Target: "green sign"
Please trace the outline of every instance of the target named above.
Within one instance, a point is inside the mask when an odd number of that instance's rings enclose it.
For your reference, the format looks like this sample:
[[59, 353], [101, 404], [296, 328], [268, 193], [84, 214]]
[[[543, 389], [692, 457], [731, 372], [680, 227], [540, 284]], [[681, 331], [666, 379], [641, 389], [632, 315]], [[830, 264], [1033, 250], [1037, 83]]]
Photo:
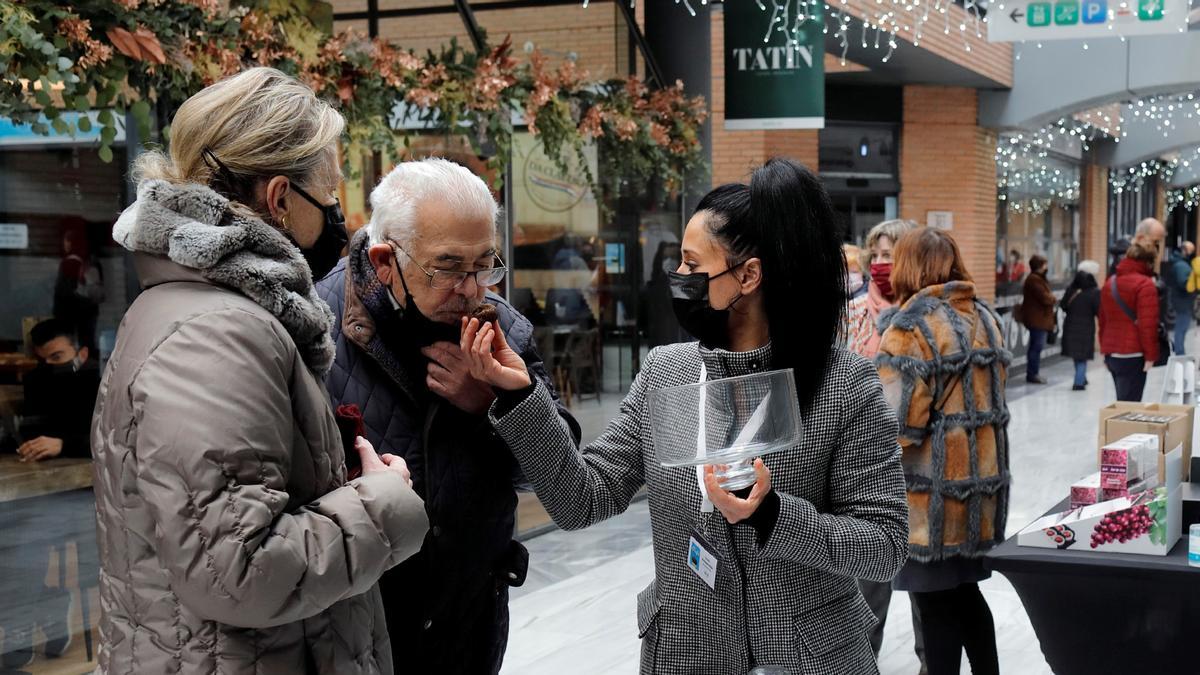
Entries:
[[810, 15], [813, 3], [802, 0], [773, 1], [770, 8], [762, 9], [755, 1], [724, 2], [725, 126], [727, 130], [783, 129], [811, 129], [824, 127], [824, 17]]
[[1058, 1], [1054, 7], [1054, 23], [1057, 25], [1073, 25], [1078, 23], [1079, 19], [1079, 4], [1076, 0]]
[[1051, 4], [1047, 2], [1038, 2], [1036, 3], [1031, 3], [1027, 5], [1027, 21], [1029, 26], [1034, 27], [1038, 27], [1050, 25], [1051, 21]]
[[1138, 5], [1138, 14], [1139, 20], [1146, 21], [1160, 21], [1163, 17], [1163, 0], [1139, 0]]

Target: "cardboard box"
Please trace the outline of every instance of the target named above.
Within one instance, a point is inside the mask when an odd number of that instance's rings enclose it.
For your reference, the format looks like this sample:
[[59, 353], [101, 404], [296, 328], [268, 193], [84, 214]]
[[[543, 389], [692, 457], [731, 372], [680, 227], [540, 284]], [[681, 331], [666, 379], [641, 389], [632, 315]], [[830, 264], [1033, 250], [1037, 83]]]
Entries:
[[[1142, 480], [1157, 470], [1158, 437], [1150, 434], [1134, 434], [1106, 444], [1101, 448], [1100, 466], [1101, 488], [1105, 490], [1128, 490], [1132, 484]], [[1126, 492], [1117, 496], [1127, 496]]]
[[1166, 556], [1182, 536], [1182, 485], [1179, 478], [1182, 468], [1182, 447], [1165, 456], [1167, 475], [1166, 486], [1127, 497], [1048, 515], [1033, 522], [1018, 534], [1018, 545], [1038, 548], [1065, 549], [1084, 552], [1095, 551]]
[[1075, 508], [1089, 505], [1104, 501], [1101, 496], [1102, 491], [1101, 486], [1101, 474], [1098, 472], [1079, 480], [1071, 486], [1070, 497], [1070, 504], [1071, 508]]
[[[1099, 415], [1099, 446], [1097, 452], [1097, 464], [1101, 463], [1099, 449], [1109, 443], [1135, 433], [1149, 433], [1159, 437], [1158, 481], [1162, 485], [1166, 485], [1166, 470], [1162, 455], [1168, 454], [1178, 447], [1182, 447], [1183, 465], [1182, 480], [1189, 480], [1195, 407], [1154, 403], [1117, 402], [1101, 408]], [[1169, 417], [1169, 421], [1160, 424], [1113, 419], [1130, 412]]]

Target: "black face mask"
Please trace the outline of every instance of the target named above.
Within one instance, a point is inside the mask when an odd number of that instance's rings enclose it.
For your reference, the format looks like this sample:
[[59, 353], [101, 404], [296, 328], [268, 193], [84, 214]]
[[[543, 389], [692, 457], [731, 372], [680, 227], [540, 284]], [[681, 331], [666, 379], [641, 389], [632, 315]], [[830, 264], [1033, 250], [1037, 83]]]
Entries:
[[305, 199], [321, 210], [324, 216], [324, 225], [321, 233], [312, 247], [307, 249], [301, 248], [301, 252], [311, 270], [314, 281], [322, 279], [335, 267], [348, 240], [344, 217], [338, 203], [323, 205], [301, 188], [293, 184], [292, 188]]
[[743, 296], [739, 295], [723, 309], [713, 308], [710, 304], [709, 292], [710, 282], [731, 272], [742, 265], [744, 261], [710, 277], [702, 272], [683, 274], [672, 272], [668, 273], [672, 296], [673, 308], [680, 326], [704, 345], [710, 347], [727, 347], [729, 343], [729, 320], [730, 310]]
[[[348, 240], [344, 217], [338, 203], [324, 205], [294, 183], [290, 186], [302, 197], [323, 212], [324, 222], [321, 234], [311, 248], [300, 247], [291, 234], [285, 231], [286, 236], [299, 248], [309, 267], [314, 281], [320, 280], [335, 267]], [[230, 199], [235, 199], [247, 204], [247, 179], [241, 178], [219, 159], [210, 148], [204, 147], [201, 151], [202, 160], [216, 173], [211, 184], [214, 190]]]
[[48, 377], [59, 378], [70, 377], [76, 374], [83, 365], [78, 356], [66, 363], [58, 364], [40, 363], [37, 367], [37, 371]]
[[406, 330], [412, 331], [418, 343], [425, 346], [441, 341], [457, 344], [460, 340], [461, 334], [460, 326], [442, 323], [434, 320], [425, 315], [418, 306], [399, 268], [399, 264], [394, 247], [393, 256], [394, 268], [399, 279], [406, 296], [406, 305], [397, 310]]

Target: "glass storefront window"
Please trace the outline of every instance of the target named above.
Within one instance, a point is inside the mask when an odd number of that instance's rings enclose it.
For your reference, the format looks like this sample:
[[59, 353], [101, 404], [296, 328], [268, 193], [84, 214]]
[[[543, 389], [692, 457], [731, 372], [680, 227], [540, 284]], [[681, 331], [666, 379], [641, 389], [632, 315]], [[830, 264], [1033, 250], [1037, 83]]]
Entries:
[[[679, 267], [682, 226], [679, 200], [624, 197], [602, 206], [588, 188], [582, 165], [565, 172], [545, 156], [537, 139], [525, 131], [514, 136], [511, 196], [512, 283], [508, 299], [534, 323], [541, 352], [562, 393], [572, 402], [626, 391], [647, 349], [682, 339], [671, 308], [665, 272]], [[594, 176], [598, 168], [596, 153], [590, 147], [585, 155]]]
[[860, 246], [864, 245], [867, 234], [877, 224], [885, 220], [897, 218], [899, 185], [897, 177], [897, 160], [898, 130], [896, 125], [883, 123], [854, 123], [833, 121], [819, 131], [819, 157], [820, 177], [829, 191], [846, 240]]
[[1079, 239], [1078, 203], [1080, 191], [1080, 166], [1078, 161], [1049, 149], [1023, 147], [1014, 136], [1002, 135], [999, 140], [1001, 151], [997, 163], [998, 202], [997, 219], [996, 284], [998, 297], [1020, 295], [1030, 256], [1040, 255], [1048, 259], [1048, 278], [1053, 286], [1062, 287], [1071, 281], [1078, 261]]
[[95, 514], [88, 435], [101, 369], [114, 345], [117, 325], [137, 289], [124, 252], [111, 239], [111, 227], [127, 200], [125, 149], [116, 146], [112, 163], [102, 163], [94, 145], [64, 137], [37, 138], [9, 124], [0, 130], [0, 579], [0, 672], [85, 673], [95, 669], [95, 628], [99, 614]]

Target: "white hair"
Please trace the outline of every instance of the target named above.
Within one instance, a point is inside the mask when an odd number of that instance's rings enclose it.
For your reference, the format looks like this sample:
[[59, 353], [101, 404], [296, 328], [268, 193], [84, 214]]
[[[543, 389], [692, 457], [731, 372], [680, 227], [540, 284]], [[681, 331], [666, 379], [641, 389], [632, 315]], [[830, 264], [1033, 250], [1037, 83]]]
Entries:
[[1081, 272], [1085, 272], [1091, 275], [1098, 282], [1102, 281], [1100, 274], [1100, 265], [1097, 261], [1089, 260], [1083, 260], [1077, 265], [1077, 270]]
[[369, 238], [372, 245], [392, 240], [407, 248], [420, 236], [416, 212], [420, 203], [431, 199], [447, 202], [454, 213], [466, 216], [487, 218], [496, 226], [499, 219], [499, 208], [485, 182], [465, 167], [445, 159], [432, 158], [403, 162], [390, 171], [370, 193], [372, 216], [367, 226]]

